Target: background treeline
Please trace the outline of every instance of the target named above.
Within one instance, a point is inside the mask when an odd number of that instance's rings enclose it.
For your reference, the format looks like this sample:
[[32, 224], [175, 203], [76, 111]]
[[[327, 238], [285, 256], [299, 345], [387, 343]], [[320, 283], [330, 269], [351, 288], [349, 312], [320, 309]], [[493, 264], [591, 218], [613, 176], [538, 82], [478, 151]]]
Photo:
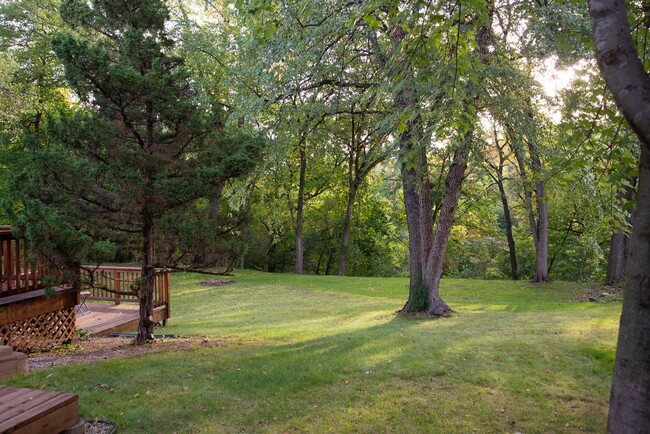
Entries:
[[[221, 112], [213, 127], [222, 134], [215, 142], [225, 155], [233, 155], [253, 137], [265, 136], [256, 166], [230, 172], [177, 211], [156, 216], [156, 263], [181, 268], [215, 267], [219, 271], [238, 266], [275, 272], [388, 276], [409, 274], [409, 249], [403, 172], [424, 164], [434, 223], [442, 210], [447, 177], [459, 147], [467, 146], [466, 167], [443, 267], [443, 275], [463, 277], [582, 280], [615, 282], [623, 277], [621, 265], [634, 202], [638, 145], [611, 99], [594, 61], [586, 4], [579, 2], [501, 2], [357, 1], [253, 1], [169, 2], [168, 36], [175, 42], [165, 52], [181, 59], [191, 78], [193, 98], [218, 102]], [[0, 113], [2, 222], [12, 224], [39, 242], [37, 232], [27, 230], [27, 202], [37, 196], [27, 168], [33, 167], [34, 150], [51, 140], [54, 121], [90, 103], [74, 92], [52, 45], [54, 36], [67, 32], [93, 39], [87, 30], [66, 26], [59, 15], [59, 1], [20, 0], [0, 3]], [[97, 241], [82, 260], [142, 261], [139, 233], [127, 230], [119, 236], [73, 224], [75, 233], [82, 232]], [[559, 90], [548, 91], [554, 68], [566, 72]]]

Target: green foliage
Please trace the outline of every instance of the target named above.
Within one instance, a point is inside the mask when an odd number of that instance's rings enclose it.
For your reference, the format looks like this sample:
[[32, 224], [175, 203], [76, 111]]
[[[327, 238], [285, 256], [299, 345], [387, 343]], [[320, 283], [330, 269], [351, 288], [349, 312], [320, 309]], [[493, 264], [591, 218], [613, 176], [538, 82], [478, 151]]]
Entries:
[[130, 246], [161, 217], [172, 210], [181, 211], [228, 179], [242, 175], [251, 170], [259, 159], [265, 143], [259, 136], [241, 131], [230, 134], [223, 129], [225, 113], [221, 104], [196, 96], [189, 70], [183, 66], [183, 59], [174, 54], [174, 43], [167, 31], [168, 10], [162, 1], [152, 0], [118, 5], [100, 1], [92, 3], [70, 0], [61, 4], [61, 14], [70, 29], [53, 37], [52, 47], [65, 66], [65, 76], [80, 102], [77, 108], [49, 114], [44, 134], [25, 136], [23, 146], [29, 156], [22, 161], [12, 181], [12, 190], [23, 207], [14, 218], [17, 226], [24, 228], [33, 247], [59, 254], [65, 264], [77, 264], [84, 260], [108, 261], [117, 253], [116, 245]]
[[[335, 273], [350, 181], [362, 191], [356, 199], [346, 271], [355, 275], [399, 275], [407, 272], [405, 222], [396, 188], [381, 189], [377, 159], [395, 156], [399, 137], [416, 119], [423, 127], [423, 137], [411, 137], [414, 147], [390, 163], [414, 168], [418, 149], [427, 150], [434, 205], [440, 204], [452, 152], [469, 131], [479, 144], [473, 151], [445, 267], [447, 275], [493, 277], [510, 273], [498, 193], [485, 168], [493, 143], [509, 139], [527, 157], [527, 139], [538, 145], [544, 169], [540, 176], [548, 183], [550, 219], [549, 254], [554, 258], [552, 273], [554, 278], [598, 279], [602, 272], [610, 231], [628, 229], [633, 199], [620, 204], [615, 198], [635, 180], [639, 146], [615, 107], [591, 59], [592, 44], [586, 6], [579, 2], [497, 4], [475, 1], [426, 3], [419, 0], [303, 1], [127, 2], [119, 5], [104, 1], [63, 1], [59, 10], [59, 1], [17, 0], [0, 4], [0, 106], [12, 108], [0, 112], [0, 221], [13, 224], [35, 246], [63, 251], [66, 265], [85, 260], [140, 259], [141, 212], [133, 206], [155, 190], [148, 207], [156, 216], [159, 259], [194, 264], [208, 251], [217, 252], [224, 265], [245, 252], [247, 265], [257, 269], [289, 270], [294, 263], [300, 166], [305, 166], [303, 229], [306, 272]], [[513, 154], [506, 157], [505, 183], [515, 225], [515, 237], [522, 276], [532, 273], [534, 256], [521, 193], [524, 185], [532, 186], [537, 179], [531, 172], [521, 181]], [[574, 84], [556, 96], [547, 96], [537, 81], [540, 69], [550, 64], [577, 70]], [[645, 59], [642, 4], [630, 4], [635, 41]], [[217, 221], [207, 216], [215, 186], [235, 178], [225, 186]], [[154, 147], [138, 143], [146, 136], [147, 100], [156, 114]], [[408, 105], [398, 108], [394, 101], [407, 89]], [[172, 162], [175, 146], [185, 141], [189, 146]], [[478, 48], [488, 29], [487, 55]], [[571, 224], [582, 226], [580, 232], [565, 236]], [[399, 175], [383, 169], [382, 177], [397, 179]]]
[[83, 328], [77, 328], [76, 331], [76, 335], [78, 339], [84, 341], [84, 340], [88, 340], [90, 337], [90, 330]]

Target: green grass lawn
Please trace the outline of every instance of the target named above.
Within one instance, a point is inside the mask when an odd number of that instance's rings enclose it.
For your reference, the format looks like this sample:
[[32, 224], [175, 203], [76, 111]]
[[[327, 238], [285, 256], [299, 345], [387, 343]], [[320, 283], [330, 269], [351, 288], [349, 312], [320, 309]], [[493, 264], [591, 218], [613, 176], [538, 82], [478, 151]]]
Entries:
[[172, 318], [164, 333], [220, 339], [222, 345], [197, 345], [190, 350], [166, 352], [88, 365], [52, 368], [1, 382], [13, 386], [40, 388], [79, 393], [82, 417], [108, 418], [117, 422], [119, 433], [322, 432], [547, 433], [604, 431], [620, 303], [571, 302], [583, 291], [579, 284], [557, 282], [536, 287], [523, 282], [443, 279], [441, 294], [459, 314], [443, 319], [395, 316], [407, 298], [407, 279], [278, 275], [246, 271], [236, 273], [237, 284], [215, 287], [202, 286], [198, 283], [208, 276], [175, 273], [172, 278]]

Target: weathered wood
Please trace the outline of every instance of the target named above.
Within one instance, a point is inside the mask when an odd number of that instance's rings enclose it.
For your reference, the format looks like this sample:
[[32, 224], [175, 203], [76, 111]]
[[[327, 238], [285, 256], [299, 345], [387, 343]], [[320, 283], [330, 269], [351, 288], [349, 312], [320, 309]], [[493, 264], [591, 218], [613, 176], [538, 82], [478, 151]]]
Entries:
[[34, 264], [30, 263], [28, 247], [26, 242], [13, 237], [10, 226], [0, 226], [0, 274], [2, 277], [2, 283], [0, 286], [0, 297], [7, 297], [18, 294], [40, 289], [44, 287], [43, 277], [47, 274], [46, 268], [44, 264], [38, 261]]
[[6, 387], [0, 387], [0, 433], [29, 434], [35, 433], [48, 434], [57, 434], [79, 423], [78, 396], [74, 394], [28, 389], [21, 389]]
[[[141, 268], [137, 267], [105, 266], [92, 266], [84, 265], [81, 270], [82, 284], [89, 287], [90, 277], [90, 273], [92, 270], [94, 287], [88, 288], [92, 293], [88, 300], [99, 300], [114, 301], [116, 305], [125, 302], [140, 302], [136, 294], [128, 294], [131, 290], [131, 286], [136, 284], [141, 275]], [[167, 288], [169, 287], [169, 270], [165, 269], [156, 269], [156, 274], [154, 284], [154, 303], [156, 307], [165, 304], [169, 301]], [[102, 288], [111, 289], [109, 291]]]
[[[89, 331], [90, 336], [99, 337], [105, 336], [111, 333], [134, 331], [137, 329], [139, 320], [139, 309], [138, 305], [132, 304], [123, 304], [118, 306], [106, 304], [95, 304], [91, 304], [91, 312], [83, 316], [78, 316], [76, 324], [78, 329], [84, 329]], [[154, 322], [164, 322], [169, 318], [166, 306], [154, 307]]]
[[76, 314], [77, 292], [70, 288], [55, 288], [55, 295], [51, 297], [46, 296], [43, 290], [32, 291], [7, 297], [0, 298], [0, 345], [10, 345], [16, 350], [26, 352], [51, 349], [57, 347], [74, 338], [76, 333], [75, 324]]
[[70, 288], [53, 288], [55, 295], [51, 297], [45, 296], [45, 291], [42, 289], [0, 298], [0, 325], [10, 324], [20, 320], [33, 317], [57, 310], [65, 309], [77, 305], [77, 292]]
[[18, 352], [14, 352], [12, 348], [8, 346], [0, 346], [0, 378], [12, 376], [18, 373], [28, 373], [28, 364], [27, 357], [23, 354]]

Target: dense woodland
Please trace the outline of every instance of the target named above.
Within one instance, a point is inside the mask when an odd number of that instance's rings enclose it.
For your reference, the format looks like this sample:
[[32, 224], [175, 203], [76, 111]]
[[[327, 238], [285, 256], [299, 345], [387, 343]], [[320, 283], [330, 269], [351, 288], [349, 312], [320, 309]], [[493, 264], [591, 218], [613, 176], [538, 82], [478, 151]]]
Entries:
[[[181, 192], [184, 206], [174, 214], [158, 215], [156, 264], [189, 268], [216, 266], [223, 270], [238, 266], [275, 272], [363, 275], [404, 275], [410, 271], [405, 179], [423, 166], [432, 224], [449, 212], [444, 202], [452, 168], [460, 164], [458, 202], [452, 215], [442, 274], [461, 277], [583, 280], [613, 283], [621, 279], [635, 193], [639, 144], [617, 109], [596, 67], [586, 5], [579, 2], [526, 3], [340, 2], [251, 2], [171, 3], [164, 52], [181, 60], [190, 79], [193, 103], [219, 106], [219, 120], [213, 119], [212, 142], [225, 141], [226, 153], [246, 145], [246, 135], [264, 138], [263, 150], [248, 164], [199, 192]], [[61, 20], [58, 1], [25, 1], [5, 2], [2, 8], [2, 104], [2, 114], [4, 219], [18, 226], [30, 218], [24, 215], [27, 163], [34, 163], [32, 143], [38, 135], [52, 143], [66, 114], [79, 113], [89, 98], [71, 82], [63, 57], [52, 48], [55, 38], [76, 33], [91, 41], [112, 38], [96, 26], [89, 32]], [[129, 228], [104, 234], [96, 228], [69, 227], [92, 239], [83, 251], [98, 250], [118, 261], [142, 260], [138, 240], [129, 240]], [[33, 176], [47, 176], [43, 171], [63, 172], [65, 163], [50, 156], [50, 168], [39, 168]], [[643, 53], [648, 27], [637, 25], [634, 34]], [[644, 17], [640, 4], [636, 18], [641, 25]], [[52, 215], [52, 225], [65, 225]]]
[[[586, 5], [580, 2], [523, 3], [499, 2], [269, 2], [171, 2], [164, 54], [179, 59], [190, 78], [193, 103], [219, 107], [210, 138], [234, 153], [251, 135], [265, 142], [254, 168], [244, 165], [200, 192], [179, 191], [182, 208], [158, 214], [156, 264], [189, 268], [216, 266], [223, 270], [238, 266], [275, 272], [390, 276], [409, 273], [409, 234], [405, 204], [409, 199], [406, 178], [418, 171], [425, 185], [431, 225], [448, 215], [446, 183], [456, 176], [459, 190], [451, 220], [442, 274], [461, 277], [603, 281], [614, 283], [622, 278], [626, 236], [630, 228], [635, 192], [639, 146], [616, 107], [596, 67]], [[2, 181], [5, 223], [28, 222], [24, 193], [42, 194], [44, 171], [64, 172], [70, 156], [48, 156], [50, 168], [27, 168], [36, 160], [30, 153], [35, 140], [55, 143], [67, 116], [78, 116], [89, 100], [88, 89], [77, 89], [52, 41], [73, 33], [98, 42], [113, 38], [105, 29], [83, 30], [78, 17], [61, 20], [58, 1], [5, 1], [1, 12], [3, 109], [1, 116], [4, 173]], [[104, 260], [142, 261], [138, 238], [128, 237], [132, 227], [108, 231], [75, 223], [68, 229], [89, 238], [79, 252], [100, 251]], [[643, 11], [639, 6], [635, 33], [641, 51], [646, 49]], [[67, 225], [56, 219], [67, 213], [59, 209], [48, 217], [54, 226]], [[94, 198], [105, 203], [115, 199]]]

